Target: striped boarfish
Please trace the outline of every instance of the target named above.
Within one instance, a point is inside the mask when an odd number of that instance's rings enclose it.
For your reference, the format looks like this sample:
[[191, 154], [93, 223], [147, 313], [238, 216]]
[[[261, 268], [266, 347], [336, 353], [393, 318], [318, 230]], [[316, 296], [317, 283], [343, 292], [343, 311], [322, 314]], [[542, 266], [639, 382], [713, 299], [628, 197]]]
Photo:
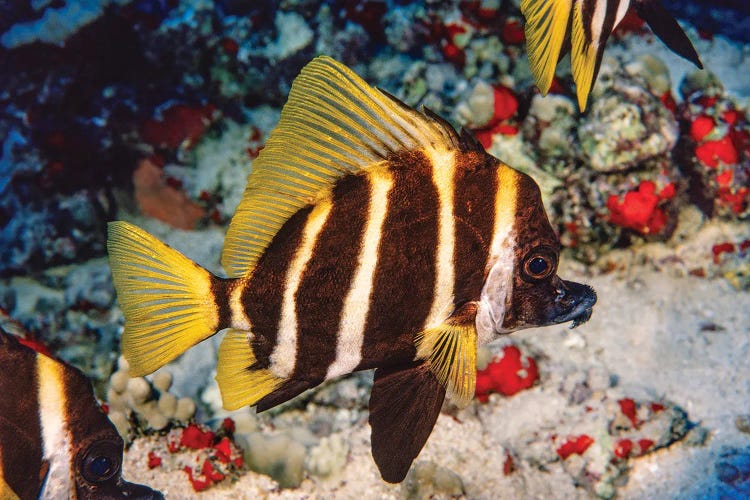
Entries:
[[227, 410], [254, 404], [260, 412], [281, 403], [322, 382], [356, 371], [377, 368], [370, 403], [373, 455], [385, 480], [401, 482], [431, 432], [446, 394], [458, 405], [466, 405], [474, 395], [476, 347], [519, 328], [573, 321], [575, 325], [589, 319], [596, 296], [590, 287], [560, 280], [556, 275], [559, 242], [549, 223], [535, 181], [489, 155], [468, 131], [458, 135], [449, 124], [427, 109], [420, 114], [383, 91], [372, 88], [348, 68], [323, 55], [305, 66], [294, 82], [279, 122], [253, 166], [244, 195], [230, 224], [221, 261], [230, 278], [217, 278], [141, 229], [124, 222], [110, 222], [108, 245], [113, 278], [125, 319], [122, 348], [134, 376], [150, 373], [221, 329], [227, 329], [218, 353], [217, 380]]
[[90, 382], [80, 371], [58, 360], [35, 351], [21, 344], [12, 336], [0, 330], [0, 395], [0, 500], [53, 499], [163, 499], [162, 495], [145, 486], [129, 483], [122, 480], [121, 473], [123, 442], [94, 397]]
[[580, 111], [585, 110], [589, 93], [597, 77], [608, 38], [632, 5], [640, 17], [648, 23], [654, 33], [674, 52], [693, 63], [699, 68], [703, 67], [695, 48], [674, 17], [656, 0], [521, 0], [521, 11], [526, 20], [525, 30], [528, 56], [532, 73], [542, 94], [546, 95], [550, 88], [559, 59], [570, 50], [572, 71], [577, 90]]

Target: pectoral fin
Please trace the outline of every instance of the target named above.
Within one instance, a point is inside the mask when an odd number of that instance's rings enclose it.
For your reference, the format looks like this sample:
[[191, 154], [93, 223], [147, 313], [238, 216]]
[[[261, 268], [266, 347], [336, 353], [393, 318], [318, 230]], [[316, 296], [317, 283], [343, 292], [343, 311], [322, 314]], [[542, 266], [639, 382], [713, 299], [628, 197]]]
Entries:
[[375, 380], [369, 403], [371, 432], [372, 454], [384, 480], [393, 483], [401, 482], [405, 477], [413, 461], [421, 451], [435, 424], [445, 397], [445, 390], [425, 363], [416, 363], [408, 367], [388, 368], [378, 368], [375, 373]]
[[7, 500], [18, 500], [19, 497], [13, 490], [5, 481], [0, 473], [0, 499]]
[[447, 323], [435, 328], [429, 329], [419, 333], [416, 338], [417, 358], [427, 360], [427, 364], [438, 380], [446, 390], [448, 398], [459, 407], [465, 407], [473, 399], [475, 391], [477, 334], [473, 321], [469, 323], [457, 324]]
[[658, 0], [637, 0], [634, 4], [637, 13], [649, 26], [656, 36], [666, 44], [668, 48], [679, 55], [695, 64], [698, 68], [703, 69], [703, 66], [695, 49], [688, 37], [671, 14]]

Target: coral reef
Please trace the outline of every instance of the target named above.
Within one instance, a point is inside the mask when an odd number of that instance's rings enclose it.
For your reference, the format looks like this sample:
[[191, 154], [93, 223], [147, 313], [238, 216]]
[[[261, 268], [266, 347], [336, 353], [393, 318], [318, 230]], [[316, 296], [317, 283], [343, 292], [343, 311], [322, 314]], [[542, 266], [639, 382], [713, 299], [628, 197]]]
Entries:
[[169, 426], [184, 425], [192, 419], [196, 412], [196, 405], [189, 397], [179, 398], [169, 391], [172, 384], [172, 374], [167, 371], [160, 371], [149, 377], [130, 377], [128, 362], [121, 356], [118, 361], [118, 368], [110, 378], [106, 398], [109, 418], [115, 425], [119, 434], [127, 443], [140, 434], [166, 430]]
[[[748, 449], [721, 439], [748, 433], [747, 409], [736, 410], [743, 397], [726, 397], [729, 424], [706, 409], [714, 399], [681, 392], [681, 383], [638, 379], [643, 391], [620, 382], [648, 372], [643, 364], [680, 352], [679, 371], [708, 369], [688, 375], [712, 380], [711, 398], [736, 394], [744, 367], [726, 361], [747, 352], [738, 324], [746, 315], [750, 275], [750, 122], [748, 118], [747, 47], [726, 39], [717, 28], [746, 41], [748, 14], [743, 4], [663, 1], [702, 30], [687, 28], [710, 71], [690, 72], [642, 34], [640, 22], [630, 15], [613, 36], [587, 114], [577, 112], [567, 65], [562, 65], [546, 98], [533, 87], [524, 49], [519, 3], [493, 0], [436, 2], [305, 0], [284, 2], [92, 0], [0, 5], [0, 281], [1, 326], [26, 332], [26, 339], [84, 370], [108, 405], [110, 418], [130, 444], [131, 467], [155, 483], [174, 476], [173, 494], [181, 498], [210, 487], [217, 497], [235, 496], [231, 487], [260, 497], [360, 495], [363, 490], [380, 497], [485, 496], [501, 490], [517, 496], [612, 496], [647, 483], [645, 469], [663, 471], [670, 456], [694, 455], [712, 466], [708, 493], [730, 497], [748, 495]], [[477, 401], [463, 411], [446, 404], [429, 444], [402, 486], [381, 484], [368, 450], [367, 401], [373, 374], [361, 373], [326, 384], [266, 413], [223, 411], [213, 376], [217, 342], [208, 342], [151, 377], [131, 379], [117, 353], [122, 321], [104, 257], [107, 220], [132, 219], [216, 273], [224, 230], [241, 197], [251, 165], [277, 121], [293, 76], [318, 52], [334, 56], [410, 105], [423, 106], [472, 131], [491, 154], [535, 177], [568, 255], [595, 276], [601, 299], [631, 302], [639, 328], [595, 322], [562, 336], [529, 334], [478, 353]], [[659, 303], [660, 310], [677, 311], [689, 321], [659, 316], [638, 299], [652, 288], [667, 297], [684, 288], [706, 296], [686, 311], [680, 301]], [[613, 361], [613, 351], [627, 352], [628, 360]], [[717, 360], [735, 367], [732, 376]], [[680, 496], [673, 487], [662, 496]]]

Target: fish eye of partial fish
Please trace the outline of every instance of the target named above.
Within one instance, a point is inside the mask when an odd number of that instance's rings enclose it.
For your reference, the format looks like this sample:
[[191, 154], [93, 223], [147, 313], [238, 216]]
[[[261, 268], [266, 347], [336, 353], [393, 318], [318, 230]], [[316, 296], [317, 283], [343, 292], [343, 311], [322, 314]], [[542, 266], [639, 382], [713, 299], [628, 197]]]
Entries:
[[96, 442], [87, 448], [82, 457], [80, 464], [80, 471], [83, 478], [88, 482], [94, 484], [101, 483], [107, 481], [118, 474], [121, 466], [120, 454], [121, 452], [118, 445], [114, 442], [110, 440], [102, 440]]
[[525, 281], [532, 282], [536, 282], [544, 280], [555, 274], [557, 266], [558, 258], [557, 253], [550, 247], [542, 245], [535, 248], [528, 252], [524, 258], [521, 268], [522, 277]]

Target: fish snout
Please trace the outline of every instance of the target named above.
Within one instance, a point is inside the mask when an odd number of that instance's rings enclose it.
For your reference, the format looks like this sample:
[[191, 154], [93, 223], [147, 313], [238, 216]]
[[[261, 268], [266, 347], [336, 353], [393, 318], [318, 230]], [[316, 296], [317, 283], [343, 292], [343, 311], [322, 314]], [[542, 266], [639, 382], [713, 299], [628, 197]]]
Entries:
[[121, 487], [122, 497], [125, 498], [135, 500], [164, 500], [164, 496], [159, 492], [144, 485], [136, 484], [123, 481]]
[[164, 496], [159, 492], [147, 486], [128, 482], [121, 479], [115, 482], [110, 482], [93, 487], [83, 488], [79, 488], [77, 498], [88, 500], [121, 500], [125, 499], [132, 500], [164, 500]]
[[575, 328], [589, 320], [592, 314], [593, 308], [597, 300], [597, 294], [591, 286], [569, 281], [559, 280], [556, 287], [557, 294], [555, 300], [555, 315], [552, 321], [554, 323], [564, 323], [569, 321], [573, 321], [571, 328]]

